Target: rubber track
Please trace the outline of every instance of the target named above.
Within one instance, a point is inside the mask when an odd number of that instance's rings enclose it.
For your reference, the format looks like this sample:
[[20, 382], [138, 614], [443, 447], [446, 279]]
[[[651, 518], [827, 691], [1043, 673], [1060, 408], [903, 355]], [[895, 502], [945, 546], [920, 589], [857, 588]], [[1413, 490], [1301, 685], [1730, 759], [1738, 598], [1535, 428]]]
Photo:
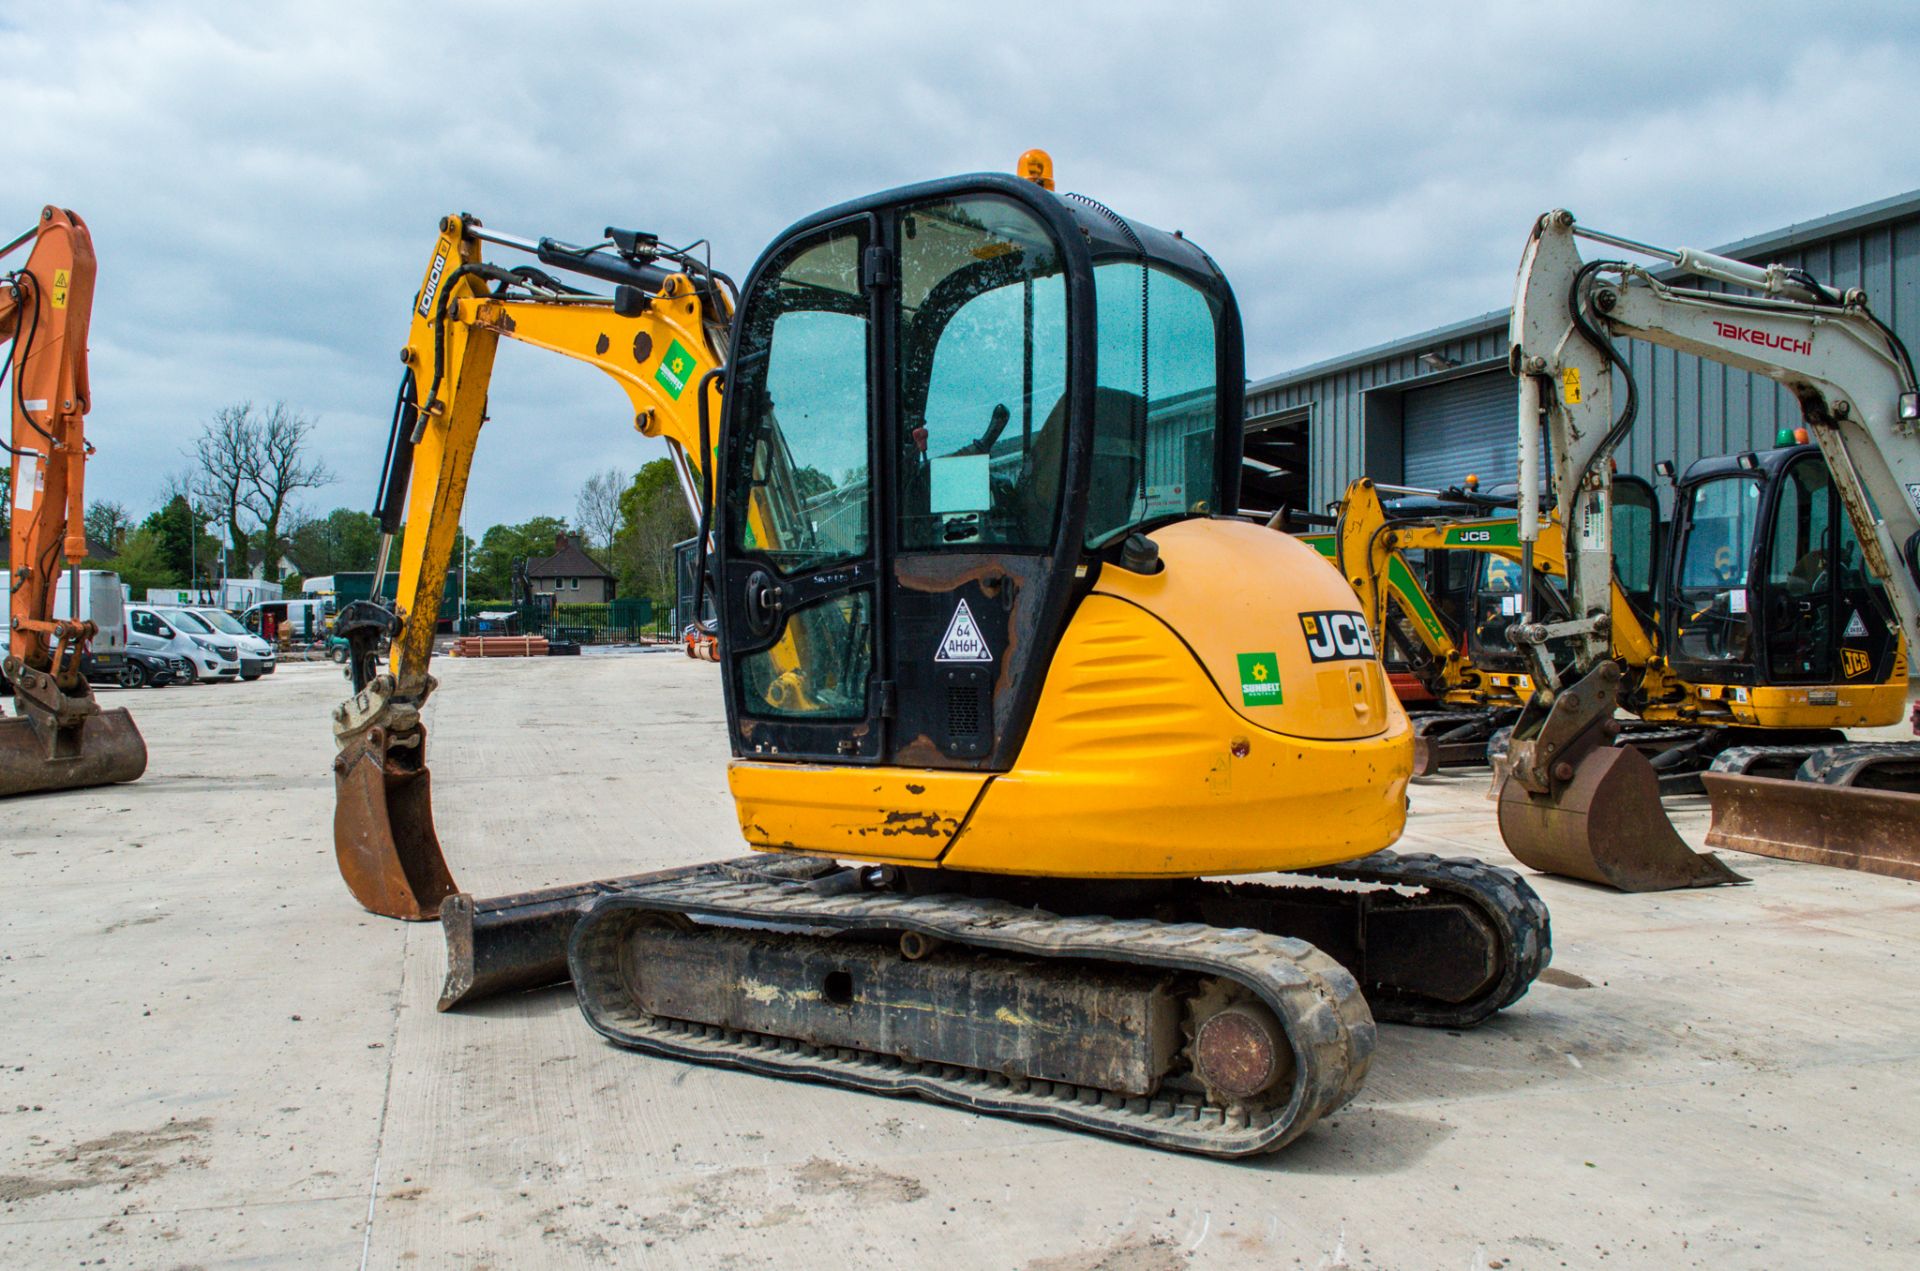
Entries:
[[[1354, 1098], [1364, 1080], [1375, 1044], [1375, 1023], [1357, 983], [1337, 962], [1305, 942], [1248, 930], [1098, 917], [1065, 918], [995, 900], [869, 893], [823, 896], [807, 888], [716, 866], [710, 872], [608, 895], [592, 905], [575, 928], [569, 958], [578, 999], [589, 1024], [615, 1044], [663, 1056], [898, 1096], [916, 1096], [989, 1114], [1060, 1124], [1166, 1149], [1231, 1158], [1276, 1151]], [[1280, 1019], [1294, 1048], [1295, 1084], [1285, 1105], [1249, 1111], [1180, 1092], [1135, 1099], [1100, 1090], [803, 1042], [736, 1030], [657, 1019], [633, 1006], [621, 970], [621, 948], [629, 925], [644, 914], [665, 912], [746, 922], [796, 924], [833, 931], [914, 931], [970, 946], [1025, 956], [1086, 958], [1224, 977], [1253, 991]]]
[[1464, 1003], [1453, 1004], [1374, 991], [1368, 998], [1376, 1019], [1431, 1027], [1470, 1028], [1518, 1001], [1552, 960], [1551, 919], [1545, 903], [1518, 872], [1471, 857], [1444, 858], [1428, 853], [1401, 854], [1385, 851], [1338, 865], [1304, 872], [1310, 876], [1397, 886], [1415, 886], [1472, 904], [1500, 941], [1500, 973], [1481, 995]]
[[1758, 761], [1770, 759], [1790, 759], [1795, 761], [1793, 780], [1845, 785], [1855, 784], [1862, 768], [1871, 768], [1877, 759], [1904, 765], [1920, 759], [1920, 742], [1852, 742], [1848, 743], [1760, 745], [1732, 747], [1715, 756], [1709, 771], [1748, 775]]

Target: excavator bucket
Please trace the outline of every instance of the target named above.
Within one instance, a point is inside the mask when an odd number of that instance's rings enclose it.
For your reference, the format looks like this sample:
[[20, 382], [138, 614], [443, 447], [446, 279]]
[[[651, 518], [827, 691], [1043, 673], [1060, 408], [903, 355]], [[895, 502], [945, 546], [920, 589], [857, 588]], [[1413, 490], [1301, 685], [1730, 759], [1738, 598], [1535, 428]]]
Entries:
[[144, 773], [147, 762], [146, 746], [130, 714], [125, 709], [93, 710], [71, 724], [58, 727], [31, 714], [0, 719], [0, 797], [108, 785], [136, 780]]
[[433, 821], [429, 772], [424, 762], [425, 728], [417, 725], [397, 742], [387, 728], [375, 725], [345, 739], [334, 763], [336, 788], [334, 835], [338, 867], [353, 896], [367, 909], [380, 915], [409, 920], [438, 919], [442, 902], [457, 891], [441, 849]]
[[[1503, 840], [1514, 856], [1532, 868], [1638, 893], [1748, 881], [1715, 857], [1693, 852], [1672, 828], [1661, 802], [1659, 780], [1650, 762], [1636, 747], [1613, 745], [1623, 729], [1615, 717], [1621, 674], [1618, 665], [1608, 660], [1553, 696], [1537, 696], [1516, 726], [1499, 788], [1498, 817]], [[1542, 717], [1540, 703], [1551, 700]]]
[[1586, 753], [1555, 799], [1529, 791], [1511, 776], [1503, 783], [1498, 814], [1503, 839], [1514, 856], [1535, 870], [1597, 882], [1626, 892], [1646, 892], [1748, 881], [1712, 855], [1693, 852], [1673, 829], [1660, 800], [1658, 778], [1648, 760], [1637, 749], [1601, 745]]
[[1920, 793], [1709, 771], [1700, 775], [1710, 801], [1712, 817], [1706, 843], [1774, 857], [1871, 872], [1920, 881]]

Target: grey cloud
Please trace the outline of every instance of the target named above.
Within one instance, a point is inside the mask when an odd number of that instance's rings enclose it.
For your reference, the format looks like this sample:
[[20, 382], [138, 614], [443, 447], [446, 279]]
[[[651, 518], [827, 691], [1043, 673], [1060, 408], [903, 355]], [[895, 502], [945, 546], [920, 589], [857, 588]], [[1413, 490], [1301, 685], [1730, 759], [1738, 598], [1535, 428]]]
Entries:
[[[90, 220], [102, 260], [93, 339], [95, 494], [144, 510], [201, 420], [233, 399], [284, 399], [319, 418], [325, 460], [344, 476], [315, 506], [370, 502], [411, 297], [440, 215], [467, 209], [502, 229], [583, 239], [612, 222], [714, 240], [719, 265], [742, 275], [761, 246], [794, 218], [843, 198], [932, 175], [1006, 166], [1030, 144], [1053, 150], [1064, 185], [1196, 238], [1227, 268], [1246, 311], [1251, 374], [1268, 374], [1505, 304], [1526, 224], [1551, 205], [1648, 238], [1709, 245], [1919, 186], [1908, 83], [1920, 44], [1920, 20], [1906, 4], [1825, 6], [1736, 3], [1268, 5], [788, 4], [126, 5], [70, 0], [0, 26], [0, 160], [8, 177], [0, 230], [27, 223], [42, 200], [74, 207]], [[660, 450], [631, 431], [620, 394], [589, 370], [512, 348], [503, 355], [469, 504], [474, 524], [570, 510], [579, 480], [608, 465], [630, 470]]]

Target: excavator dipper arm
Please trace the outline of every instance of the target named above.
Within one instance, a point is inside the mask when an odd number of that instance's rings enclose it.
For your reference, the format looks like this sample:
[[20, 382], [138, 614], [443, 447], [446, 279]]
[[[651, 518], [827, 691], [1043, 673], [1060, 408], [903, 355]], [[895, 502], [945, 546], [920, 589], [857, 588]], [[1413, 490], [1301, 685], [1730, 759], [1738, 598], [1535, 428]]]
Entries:
[[[395, 605], [388, 607], [377, 584], [372, 598], [343, 610], [337, 626], [350, 642], [355, 695], [335, 710], [336, 852], [341, 873], [356, 899], [373, 912], [405, 919], [434, 919], [456, 887], [434, 830], [421, 710], [436, 684], [428, 672], [447, 573], [457, 541], [469, 473], [483, 425], [495, 354], [501, 338], [514, 339], [587, 363], [615, 379], [627, 396], [636, 430], [666, 440], [697, 515], [712, 439], [701, 440], [715, 409], [732, 302], [730, 284], [686, 253], [664, 251], [650, 236], [609, 229], [605, 243], [584, 249], [490, 233], [465, 215], [447, 217], [415, 301], [378, 510], [383, 530], [379, 575], [403, 521]], [[534, 266], [506, 269], [482, 260], [483, 241], [524, 250], [546, 264], [616, 285], [612, 298], [586, 294]]]
[[[10, 628], [0, 685], [10, 685], [18, 717], [0, 720], [0, 796], [101, 785], [137, 779], [146, 767], [146, 747], [126, 710], [100, 710], [82, 673], [81, 658], [97, 629], [81, 616], [77, 564], [86, 557], [84, 477], [88, 451], [83, 419], [91, 403], [87, 366], [87, 339], [96, 272], [95, 258], [85, 223], [73, 212], [48, 206], [34, 229], [14, 240], [0, 256], [32, 241], [33, 247], [22, 267], [0, 279], [0, 338], [13, 342], [7, 364], [11, 438], [6, 447], [11, 468], [8, 592]], [[53, 615], [62, 559], [73, 564], [71, 618], [57, 620]]]

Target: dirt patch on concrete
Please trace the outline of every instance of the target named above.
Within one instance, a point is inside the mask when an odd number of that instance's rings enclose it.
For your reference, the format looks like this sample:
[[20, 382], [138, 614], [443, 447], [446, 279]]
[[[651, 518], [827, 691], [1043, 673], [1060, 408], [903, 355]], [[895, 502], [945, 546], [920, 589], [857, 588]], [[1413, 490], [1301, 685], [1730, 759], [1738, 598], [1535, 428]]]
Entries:
[[196, 1150], [204, 1144], [212, 1123], [209, 1117], [183, 1121], [170, 1118], [165, 1124], [148, 1130], [122, 1130], [45, 1154], [40, 1160], [28, 1163], [23, 1172], [0, 1175], [0, 1203], [14, 1203], [56, 1193], [111, 1185], [126, 1186], [156, 1179], [177, 1168], [203, 1168], [207, 1162]]
[[1189, 1258], [1173, 1240], [1159, 1236], [1130, 1238], [1105, 1248], [1040, 1258], [1024, 1264], [1022, 1271], [1179, 1271], [1189, 1265]]
[[892, 1203], [908, 1203], [924, 1198], [928, 1191], [918, 1179], [873, 1168], [852, 1166], [814, 1156], [794, 1171], [796, 1190], [805, 1195], [848, 1193], [860, 1199]]

